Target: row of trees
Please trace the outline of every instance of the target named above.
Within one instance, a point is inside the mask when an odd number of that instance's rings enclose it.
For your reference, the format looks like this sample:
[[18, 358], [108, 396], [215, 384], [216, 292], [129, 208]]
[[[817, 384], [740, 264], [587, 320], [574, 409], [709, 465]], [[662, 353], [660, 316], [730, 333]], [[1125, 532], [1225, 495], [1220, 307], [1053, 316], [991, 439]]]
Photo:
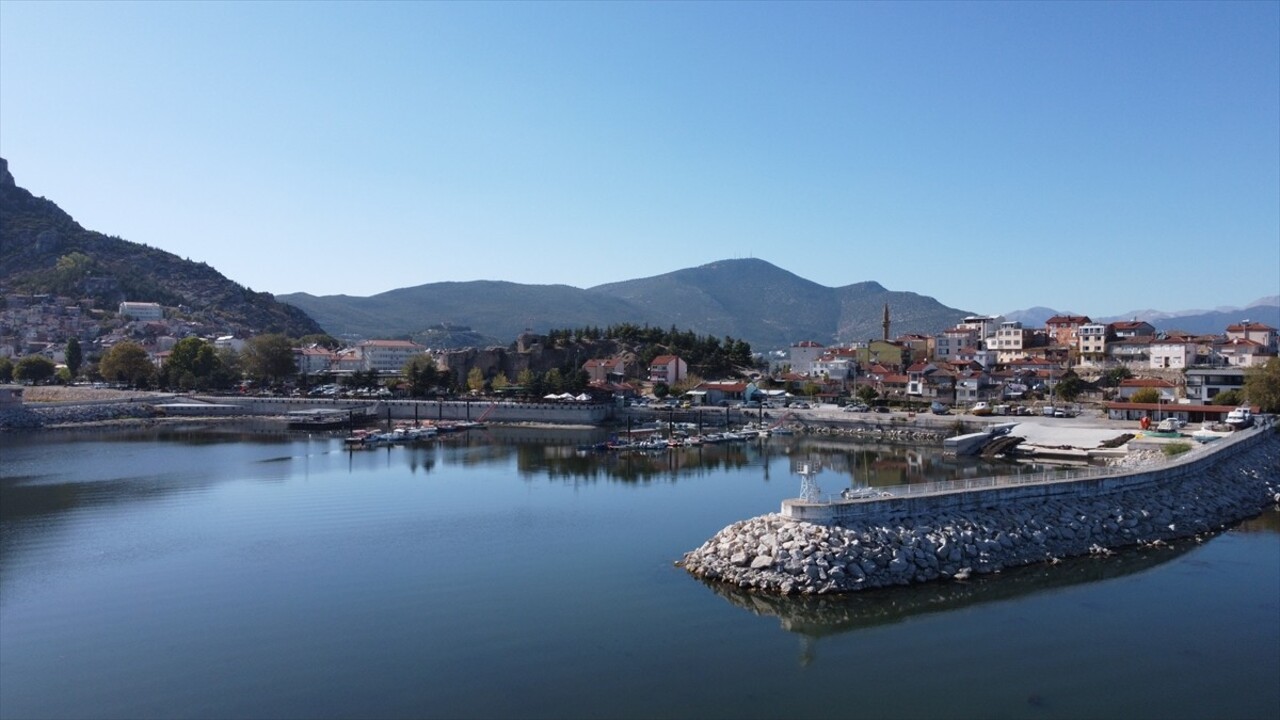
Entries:
[[573, 341], [613, 340], [641, 347], [637, 357], [645, 368], [656, 357], [663, 354], [677, 355], [685, 360], [691, 372], [707, 377], [720, 377], [734, 373], [737, 369], [752, 367], [755, 361], [749, 343], [729, 336], [720, 339], [710, 335], [700, 336], [690, 330], [664, 329], [643, 325], [625, 323], [604, 328], [590, 327], [571, 329], [552, 329], [547, 334], [550, 342], [556, 346], [563, 346]]
[[80, 378], [82, 369], [88, 379], [124, 384], [138, 388], [160, 388], [176, 390], [206, 390], [229, 389], [246, 378], [265, 383], [274, 383], [290, 378], [297, 373], [293, 352], [294, 343], [282, 335], [262, 335], [248, 340], [242, 352], [216, 348], [203, 338], [189, 337], [177, 342], [163, 368], [157, 368], [141, 345], [131, 341], [118, 342], [105, 352], [96, 365], [85, 366], [83, 351], [78, 340], [74, 338], [67, 343], [65, 368], [58, 370], [52, 361], [42, 356], [27, 356], [14, 363], [6, 358], [0, 358], [0, 382], [18, 381], [41, 384], [53, 381], [68, 383]]

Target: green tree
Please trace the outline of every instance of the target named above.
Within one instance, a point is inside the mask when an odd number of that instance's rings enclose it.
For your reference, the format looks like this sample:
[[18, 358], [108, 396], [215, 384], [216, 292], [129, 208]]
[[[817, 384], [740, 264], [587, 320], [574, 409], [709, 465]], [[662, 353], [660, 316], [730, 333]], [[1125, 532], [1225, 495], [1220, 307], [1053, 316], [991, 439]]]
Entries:
[[55, 375], [56, 369], [55, 363], [47, 358], [39, 355], [33, 355], [22, 358], [14, 368], [13, 375], [16, 380], [36, 384], [47, 381]]
[[861, 385], [856, 392], [859, 399], [868, 404], [870, 404], [876, 400], [879, 396], [878, 391], [870, 385]]
[[243, 379], [242, 368], [239, 354], [232, 347], [215, 348], [214, 352], [217, 359], [216, 369], [211, 373], [209, 383], [211, 388], [220, 389], [230, 389]]
[[0, 357], [0, 383], [7, 383], [12, 382], [14, 367], [12, 361], [6, 357]]
[[653, 393], [655, 397], [661, 399], [666, 397], [671, 392], [669, 387], [666, 383], [658, 382], [653, 385]]
[[1266, 413], [1280, 413], [1280, 358], [1273, 357], [1260, 367], [1254, 367], [1246, 370], [1244, 383], [1244, 391], [1250, 403], [1257, 405], [1260, 411]]
[[83, 362], [83, 352], [78, 338], [73, 337], [68, 340], [65, 350], [65, 362], [68, 371], [73, 379], [78, 375]]
[[1242, 404], [1245, 399], [1245, 393], [1240, 389], [1230, 389], [1222, 392], [1213, 397], [1213, 404], [1218, 405], [1227, 405], [1236, 406]]
[[142, 346], [130, 341], [123, 341], [112, 346], [103, 356], [99, 364], [99, 373], [106, 379], [116, 382], [123, 382], [135, 387], [145, 387], [156, 370]]
[[1101, 379], [1102, 384], [1106, 387], [1117, 387], [1122, 381], [1132, 377], [1132, 373], [1127, 367], [1121, 366], [1109, 370], [1104, 373]]
[[221, 362], [214, 346], [198, 337], [184, 337], [173, 347], [161, 373], [161, 380], [166, 386], [187, 389], [205, 389], [211, 387]]
[[495, 391], [501, 391], [508, 387], [510, 383], [505, 373], [499, 371], [491, 381], [491, 388]]
[[244, 370], [247, 375], [256, 380], [267, 382], [277, 382], [291, 377], [297, 373], [292, 344], [284, 334], [264, 334], [249, 339], [241, 355]]
[[470, 391], [478, 393], [483, 391], [485, 387], [485, 380], [483, 372], [478, 368], [472, 368], [467, 375], [467, 386]]
[[1154, 388], [1142, 388], [1134, 393], [1128, 401], [1135, 403], [1158, 403], [1160, 400], [1160, 395], [1158, 390]]
[[426, 353], [421, 353], [410, 358], [402, 369], [401, 374], [407, 382], [409, 394], [413, 397], [425, 397], [432, 393], [440, 383], [442, 375], [433, 356]]
[[84, 278], [90, 274], [94, 265], [92, 258], [80, 252], [73, 252], [57, 259], [53, 273], [53, 289], [59, 294], [72, 295]]
[[543, 379], [546, 391], [552, 393], [563, 393], [566, 389], [566, 380], [563, 373], [557, 368], [553, 368], [545, 374]]
[[1068, 402], [1072, 402], [1083, 392], [1085, 385], [1084, 381], [1072, 371], [1068, 371], [1059, 381], [1054, 387], [1054, 396]]
[[531, 390], [535, 381], [535, 374], [530, 368], [526, 368], [517, 373], [516, 383], [527, 390]]
[[341, 342], [330, 335], [321, 333], [306, 335], [298, 339], [297, 346], [302, 347], [308, 347], [313, 345], [324, 348], [328, 350], [336, 350], [342, 346]]

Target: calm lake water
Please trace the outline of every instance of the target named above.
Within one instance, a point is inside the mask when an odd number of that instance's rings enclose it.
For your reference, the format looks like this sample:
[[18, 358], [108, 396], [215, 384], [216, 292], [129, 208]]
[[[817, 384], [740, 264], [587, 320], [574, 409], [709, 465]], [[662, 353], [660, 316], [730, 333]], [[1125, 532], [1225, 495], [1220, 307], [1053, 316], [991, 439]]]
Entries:
[[573, 449], [589, 435], [539, 430], [491, 431], [436, 445], [347, 453], [334, 438], [195, 428], [121, 432], [0, 436], [0, 716], [6, 718], [315, 717], [565, 718], [569, 717], [1280, 718], [1280, 514], [1272, 512], [1207, 541], [1008, 573], [997, 578], [810, 600], [761, 598], [702, 584], [672, 564], [728, 523], [777, 510], [782, 499], [799, 494], [798, 463], [820, 466], [823, 491], [836, 492], [852, 483], [888, 484], [1013, 471], [1008, 467], [942, 460], [925, 451], [789, 439], [645, 457], [581, 456]]

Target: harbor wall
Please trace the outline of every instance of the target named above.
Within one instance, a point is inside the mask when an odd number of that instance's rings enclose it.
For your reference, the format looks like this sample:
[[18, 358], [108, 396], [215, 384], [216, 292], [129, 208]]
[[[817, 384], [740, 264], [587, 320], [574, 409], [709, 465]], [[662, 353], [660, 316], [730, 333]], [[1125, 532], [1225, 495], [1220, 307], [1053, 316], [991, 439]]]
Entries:
[[1032, 484], [827, 506], [823, 511], [792, 504], [791, 510], [808, 511], [815, 521], [774, 513], [733, 523], [681, 559], [678, 564], [700, 579], [725, 583], [753, 592], [815, 594], [838, 593], [948, 579], [958, 580], [1033, 563], [1053, 563], [1059, 558], [1091, 555], [1105, 557], [1121, 547], [1138, 546], [1160, 553], [1171, 542], [1218, 532], [1247, 517], [1280, 510], [1280, 435], [1274, 428], [1256, 428], [1214, 443], [1192, 457], [1130, 472], [1066, 482]]
[[1268, 429], [1256, 427], [1206, 445], [1193, 447], [1192, 451], [1157, 466], [1128, 470], [1122, 469], [1099, 476], [1043, 482], [1019, 483], [1018, 476], [992, 479], [1000, 482], [1017, 483], [983, 488], [961, 488], [922, 495], [857, 499], [844, 501], [809, 503], [796, 499], [783, 500], [781, 514], [785, 517], [812, 523], [831, 524], [880, 515], [918, 514], [939, 511], [957, 511], [978, 509], [1031, 500], [1041, 500], [1061, 496], [1091, 497], [1150, 486], [1204, 473], [1210, 466], [1233, 454], [1246, 450], [1267, 438]]
[[218, 397], [199, 398], [210, 403], [237, 405], [248, 415], [281, 415], [300, 410], [322, 409], [377, 408], [378, 420], [409, 421], [478, 421], [483, 417], [485, 421], [497, 423], [540, 423], [574, 425], [596, 425], [608, 419], [613, 409], [612, 405], [597, 403], [500, 402], [455, 400], [362, 400], [340, 399], [257, 397], [230, 398]]

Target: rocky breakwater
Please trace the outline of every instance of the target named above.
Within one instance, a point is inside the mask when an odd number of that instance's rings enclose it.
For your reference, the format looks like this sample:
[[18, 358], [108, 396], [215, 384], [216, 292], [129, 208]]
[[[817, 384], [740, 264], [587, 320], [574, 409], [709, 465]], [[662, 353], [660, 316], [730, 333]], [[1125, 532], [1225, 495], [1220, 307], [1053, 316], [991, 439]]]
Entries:
[[104, 404], [41, 407], [37, 406], [28, 406], [0, 409], [0, 431], [9, 430], [29, 430], [62, 425], [78, 425], [102, 423], [121, 420], [149, 419], [157, 416], [157, 411], [152, 404], [140, 402], [123, 402]]
[[1112, 549], [1207, 534], [1280, 504], [1280, 436], [1271, 431], [1265, 439], [1220, 460], [1203, 473], [1145, 487], [1092, 496], [1059, 495], [1048, 499], [1015, 501], [979, 510], [947, 510], [909, 515], [885, 514], [839, 525], [821, 525], [770, 514], [731, 524], [677, 563], [695, 576], [751, 590], [785, 594], [825, 594], [949, 579], [959, 580], [1012, 567], [1076, 556], [1109, 554]]

